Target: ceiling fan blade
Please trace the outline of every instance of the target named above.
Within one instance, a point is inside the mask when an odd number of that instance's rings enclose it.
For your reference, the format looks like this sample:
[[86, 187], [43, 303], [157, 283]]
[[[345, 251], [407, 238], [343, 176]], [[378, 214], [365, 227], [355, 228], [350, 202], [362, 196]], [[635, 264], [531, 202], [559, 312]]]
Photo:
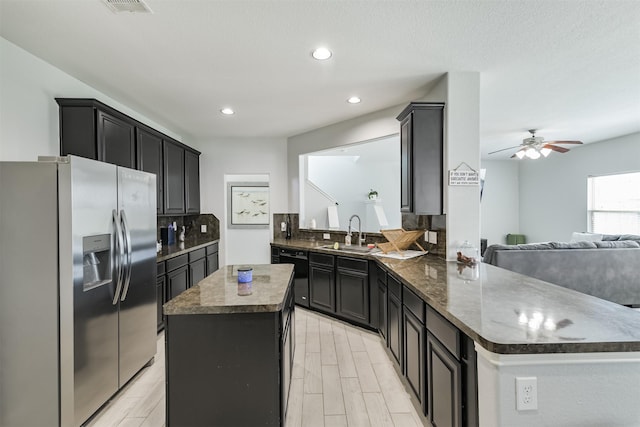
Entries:
[[492, 154], [504, 151], [509, 150], [516, 148], [521, 147], [521, 145], [516, 145], [518, 146], [515, 146], [498, 150], [491, 152], [488, 153], [489, 155]]
[[583, 142], [579, 141], [571, 141], [561, 140], [559, 141], [545, 141], [546, 144], [583, 144]]
[[569, 150], [569, 149], [562, 147], [554, 145], [547, 143], [541, 148], [547, 148], [560, 153], [565, 153], [571, 150]]

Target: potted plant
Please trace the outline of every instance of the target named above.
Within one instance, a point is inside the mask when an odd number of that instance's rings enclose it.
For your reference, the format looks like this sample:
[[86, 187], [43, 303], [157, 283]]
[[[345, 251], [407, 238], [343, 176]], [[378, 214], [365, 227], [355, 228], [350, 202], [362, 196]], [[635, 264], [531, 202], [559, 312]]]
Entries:
[[368, 198], [371, 200], [376, 200], [378, 197], [378, 192], [376, 190], [370, 189], [369, 193], [368, 194]]

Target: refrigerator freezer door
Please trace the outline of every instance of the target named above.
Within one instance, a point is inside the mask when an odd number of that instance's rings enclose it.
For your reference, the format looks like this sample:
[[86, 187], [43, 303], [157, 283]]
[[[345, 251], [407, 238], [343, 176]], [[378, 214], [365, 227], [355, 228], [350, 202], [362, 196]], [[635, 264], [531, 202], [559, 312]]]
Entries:
[[[117, 207], [117, 168], [113, 165], [71, 156], [68, 164], [59, 164], [59, 204], [60, 250], [61, 348], [63, 352], [66, 331], [73, 325], [73, 362], [75, 426], [83, 423], [118, 390], [118, 305], [113, 304], [115, 289], [115, 274], [111, 273], [113, 279], [109, 285], [87, 289], [83, 286], [85, 269], [83, 263], [87, 236], [114, 235], [112, 213]], [[113, 261], [115, 244], [113, 237], [110, 242]], [[64, 309], [71, 295], [72, 310]], [[70, 312], [74, 316], [70, 319], [65, 318]]]
[[126, 269], [120, 304], [120, 368], [119, 381], [121, 387], [155, 356], [156, 348], [157, 315], [156, 294], [156, 178], [154, 174], [118, 167], [118, 207], [125, 240], [125, 256], [130, 262]]

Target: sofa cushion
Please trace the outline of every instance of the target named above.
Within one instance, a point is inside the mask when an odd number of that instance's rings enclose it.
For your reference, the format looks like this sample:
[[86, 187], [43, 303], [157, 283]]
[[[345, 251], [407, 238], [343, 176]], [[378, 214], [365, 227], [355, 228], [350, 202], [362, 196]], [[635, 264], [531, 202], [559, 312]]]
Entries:
[[640, 248], [640, 243], [636, 241], [632, 240], [621, 240], [617, 241], [610, 241], [592, 242], [599, 248]]
[[576, 242], [589, 241], [587, 242], [599, 241], [603, 239], [603, 234], [584, 232], [573, 232], [572, 235], [570, 242]]
[[598, 247], [596, 244], [599, 242], [595, 241], [576, 241], [574, 242], [549, 242], [552, 248], [557, 249], [594, 249]]

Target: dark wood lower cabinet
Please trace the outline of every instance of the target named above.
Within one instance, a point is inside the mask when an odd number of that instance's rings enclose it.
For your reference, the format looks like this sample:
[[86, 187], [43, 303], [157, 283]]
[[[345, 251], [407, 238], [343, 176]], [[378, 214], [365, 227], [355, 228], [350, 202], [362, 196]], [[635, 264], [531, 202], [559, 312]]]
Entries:
[[185, 265], [167, 273], [167, 301], [174, 298], [183, 292], [188, 288], [189, 280], [189, 274], [188, 265]]
[[191, 287], [196, 285], [202, 280], [206, 277], [206, 258], [200, 258], [200, 259], [189, 262], [189, 286]]
[[378, 280], [378, 305], [379, 327], [379, 332], [385, 341], [385, 344], [387, 341], [387, 326], [388, 328], [387, 319], [387, 287], [386, 280], [384, 283]]
[[369, 324], [370, 318], [369, 314], [370, 298], [369, 292], [368, 263], [366, 260], [353, 259], [338, 256], [337, 261], [338, 263], [336, 275], [336, 297], [337, 301], [336, 308], [336, 314], [340, 316], [359, 323], [365, 324]]
[[335, 279], [333, 267], [310, 264], [309, 269], [309, 285], [310, 293], [309, 300], [310, 306], [316, 309], [333, 314], [336, 308], [335, 301]]
[[164, 329], [163, 310], [163, 305], [166, 301], [166, 277], [163, 275], [157, 277], [156, 295], [157, 307], [157, 331], [159, 332]]
[[394, 295], [390, 293], [388, 295], [387, 313], [388, 319], [388, 331], [387, 340], [389, 348], [399, 366], [403, 368], [402, 346], [403, 348], [402, 339], [403, 339], [402, 332], [402, 302]]
[[415, 396], [422, 405], [424, 405], [424, 400], [425, 390], [424, 386], [425, 382], [425, 373], [424, 369], [425, 361], [425, 336], [426, 332], [424, 324], [405, 307], [403, 314], [404, 354], [404, 358], [405, 376]]
[[427, 394], [428, 398], [427, 413], [428, 418], [435, 427], [462, 427], [462, 386], [461, 363], [434, 337], [428, 332], [427, 337]]

